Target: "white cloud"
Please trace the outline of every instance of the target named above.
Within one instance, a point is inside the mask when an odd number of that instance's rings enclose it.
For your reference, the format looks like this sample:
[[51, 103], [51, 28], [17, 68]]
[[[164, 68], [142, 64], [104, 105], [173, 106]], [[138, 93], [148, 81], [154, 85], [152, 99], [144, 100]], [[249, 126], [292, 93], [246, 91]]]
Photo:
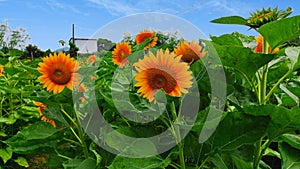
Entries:
[[67, 4], [59, 2], [55, 0], [48, 0], [46, 1], [47, 5], [48, 5], [54, 10], [60, 9], [59, 10], [63, 9], [65, 11], [69, 11], [75, 13], [84, 15], [88, 15], [88, 14], [76, 8], [70, 4]]
[[[160, 12], [173, 14], [178, 15], [192, 11], [196, 10], [205, 9], [209, 9], [213, 12], [225, 13], [229, 15], [238, 15], [245, 14], [245, 10], [249, 14], [249, 8], [248, 4], [239, 0], [231, 0], [229, 3], [229, 0], [201, 0], [203, 1], [195, 0], [191, 0], [187, 1], [179, 0], [168, 1], [166, 0], [145, 0], [141, 1], [127, 0], [87, 0], [93, 5], [105, 9], [112, 15], [117, 16], [124, 16], [137, 13], [150, 12]], [[248, 6], [248, 11], [247, 9]]]

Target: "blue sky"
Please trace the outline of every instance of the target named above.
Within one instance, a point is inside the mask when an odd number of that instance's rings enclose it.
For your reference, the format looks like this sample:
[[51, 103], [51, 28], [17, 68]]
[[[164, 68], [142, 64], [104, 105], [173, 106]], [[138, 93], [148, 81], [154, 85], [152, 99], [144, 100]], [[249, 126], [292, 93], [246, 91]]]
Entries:
[[[152, 12], [169, 14], [169, 18], [177, 17], [179, 21], [184, 21], [192, 25], [201, 30], [206, 37], [210, 35], [219, 35], [236, 31], [250, 35], [256, 35], [255, 31], [248, 31], [247, 27], [235, 25], [221, 25], [210, 23], [211, 20], [224, 16], [239, 15], [243, 17], [249, 17], [249, 13], [261, 8], [274, 7], [278, 6], [279, 9], [285, 9], [289, 6], [293, 8], [292, 16], [296, 15], [300, 15], [300, 0], [244, 0], [149, 0], [63, 0], [0, 0], [0, 24], [7, 20], [10, 27], [14, 29], [21, 27], [25, 28], [31, 37], [29, 43], [33, 44], [44, 50], [48, 49], [55, 50], [62, 46], [57, 42], [60, 40], [68, 41], [71, 36], [71, 29], [73, 22], [75, 25], [75, 33], [76, 37], [84, 38], [104, 36], [105, 34], [114, 41], [119, 40], [114, 36], [116, 31], [127, 30], [132, 24], [143, 23], [142, 19], [136, 22], [114, 24], [127, 18], [139, 14], [147, 12]], [[138, 30], [128, 29], [129, 33], [136, 34]], [[150, 26], [145, 24], [145, 29], [151, 28], [151, 24], [156, 22], [150, 22]], [[166, 22], [164, 26], [169, 26], [170, 23]], [[179, 27], [184, 25], [177, 23]], [[112, 31], [105, 32], [104, 29]], [[143, 24], [141, 24], [139, 28], [142, 28]], [[177, 29], [173, 27], [174, 32]]]

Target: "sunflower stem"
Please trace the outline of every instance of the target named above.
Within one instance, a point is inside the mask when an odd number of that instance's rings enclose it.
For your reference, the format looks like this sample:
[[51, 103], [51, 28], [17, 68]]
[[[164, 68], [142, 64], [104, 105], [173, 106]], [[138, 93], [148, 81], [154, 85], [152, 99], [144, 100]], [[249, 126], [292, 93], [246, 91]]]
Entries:
[[[174, 126], [175, 128], [174, 135], [175, 133], [176, 144], [178, 145], [179, 151], [179, 158], [181, 169], [185, 169], [184, 151], [184, 144], [183, 140], [181, 140], [180, 132], [180, 128], [178, 126]], [[173, 118], [175, 122], [174, 124], [177, 125], [179, 125], [180, 121], [179, 119], [180, 117], [180, 109], [178, 112], [178, 116], [177, 113], [174, 101], [172, 101], [170, 106]], [[180, 105], [179, 107], [181, 107]]]
[[90, 156], [88, 156], [88, 151], [85, 140], [84, 141], [84, 136], [85, 136], [79, 121], [76, 113], [74, 113], [75, 115], [75, 120], [62, 108], [61, 110], [71, 121], [75, 126], [77, 128], [78, 134], [76, 133], [72, 127], [70, 127], [71, 130], [74, 135], [79, 141], [83, 149], [83, 152], [86, 159]]
[[89, 155], [88, 154], [88, 150], [84, 137], [85, 139], [85, 135], [81, 126], [78, 118], [75, 112], [75, 120], [77, 124], [77, 129], [79, 133], [79, 135], [81, 142], [85, 158], [88, 159]]
[[[267, 64], [263, 66], [262, 71], [261, 78], [258, 79], [258, 84], [259, 105], [265, 105], [267, 101], [267, 82], [268, 68], [268, 64]], [[254, 169], [258, 169], [259, 167], [259, 163], [263, 155], [263, 153], [267, 147], [262, 146], [263, 138], [260, 138], [255, 144], [255, 148], [253, 162], [253, 167]], [[269, 45], [265, 39], [263, 41], [262, 47], [263, 45], [263, 53], [268, 54], [269, 54], [268, 47], [269, 49]]]

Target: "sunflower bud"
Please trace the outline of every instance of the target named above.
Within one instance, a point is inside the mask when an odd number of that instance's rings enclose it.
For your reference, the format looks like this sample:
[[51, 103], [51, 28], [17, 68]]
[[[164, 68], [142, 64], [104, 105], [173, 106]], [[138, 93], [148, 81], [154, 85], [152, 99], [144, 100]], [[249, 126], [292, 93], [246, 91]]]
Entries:
[[277, 7], [273, 9], [270, 8], [270, 7], [267, 9], [258, 10], [254, 13], [251, 13], [251, 17], [247, 19], [247, 21], [250, 27], [253, 28], [258, 28], [263, 25], [270, 22], [278, 20], [285, 18], [292, 13], [292, 10], [289, 6], [286, 10], [278, 11], [278, 9]]

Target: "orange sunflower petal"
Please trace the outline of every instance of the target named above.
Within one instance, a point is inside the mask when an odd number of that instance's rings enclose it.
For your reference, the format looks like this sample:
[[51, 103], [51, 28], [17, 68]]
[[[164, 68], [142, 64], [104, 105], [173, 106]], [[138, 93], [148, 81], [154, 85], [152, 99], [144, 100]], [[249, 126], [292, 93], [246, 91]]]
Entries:
[[[260, 35], [256, 38], [255, 39], [257, 43], [257, 45], [254, 50], [255, 53], [263, 53], [264, 51], [263, 47], [264, 45], [264, 40], [263, 36], [259, 34]], [[279, 48], [278, 47], [276, 48], [271, 52], [274, 53], [275, 53], [279, 51]], [[270, 53], [270, 49], [271, 50], [269, 46], [268, 48], [268, 53]]]
[[4, 68], [1, 64], [0, 67], [0, 75], [1, 77], [4, 70]]

